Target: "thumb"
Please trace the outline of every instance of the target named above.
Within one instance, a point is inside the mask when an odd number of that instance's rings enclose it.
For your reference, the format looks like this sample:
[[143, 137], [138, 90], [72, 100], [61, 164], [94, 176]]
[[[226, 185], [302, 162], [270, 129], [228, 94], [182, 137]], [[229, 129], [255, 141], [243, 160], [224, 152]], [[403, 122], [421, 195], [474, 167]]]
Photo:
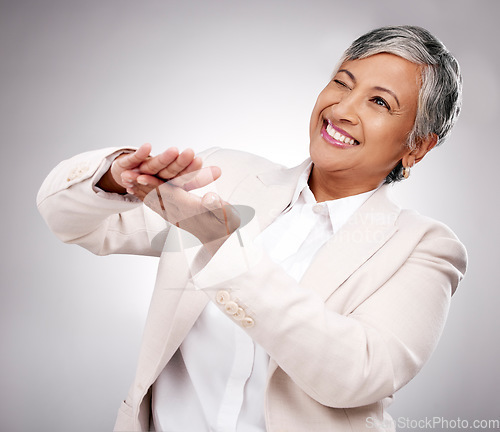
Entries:
[[147, 160], [150, 154], [151, 150], [151, 144], [147, 143], [140, 146], [135, 152], [122, 155], [115, 160], [116, 166], [117, 164], [121, 171], [128, 170], [135, 168]]
[[222, 208], [223, 204], [222, 200], [219, 195], [213, 192], [207, 192], [202, 198], [202, 204], [207, 210], [212, 211]]

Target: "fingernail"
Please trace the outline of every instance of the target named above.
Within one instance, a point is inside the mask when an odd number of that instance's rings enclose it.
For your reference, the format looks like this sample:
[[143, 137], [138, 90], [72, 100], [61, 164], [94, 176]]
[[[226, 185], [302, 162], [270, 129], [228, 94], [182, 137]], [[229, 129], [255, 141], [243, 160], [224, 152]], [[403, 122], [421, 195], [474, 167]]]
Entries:
[[126, 190], [128, 194], [134, 195], [134, 193], [133, 189], [129, 188], [126, 189]]
[[148, 181], [141, 177], [138, 177], [137, 179], [137, 183], [141, 185], [147, 186], [148, 185]]

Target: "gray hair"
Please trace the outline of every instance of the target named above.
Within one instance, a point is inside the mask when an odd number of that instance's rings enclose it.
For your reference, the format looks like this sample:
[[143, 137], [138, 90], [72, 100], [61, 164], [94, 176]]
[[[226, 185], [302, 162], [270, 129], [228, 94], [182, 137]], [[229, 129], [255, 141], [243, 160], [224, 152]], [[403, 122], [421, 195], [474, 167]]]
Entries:
[[[428, 31], [420, 27], [414, 26], [389, 26], [373, 30], [356, 39], [344, 53], [340, 61], [339, 65], [346, 61], [365, 58], [380, 53], [390, 53], [422, 66], [421, 85], [419, 95], [417, 113], [414, 125], [407, 138], [406, 145], [410, 148], [414, 148], [420, 138], [426, 138], [433, 134], [437, 134], [437, 145], [442, 144], [448, 136], [460, 112], [462, 100], [462, 79], [458, 62], [442, 43]], [[400, 162], [386, 178], [386, 183], [402, 179], [402, 166]]]

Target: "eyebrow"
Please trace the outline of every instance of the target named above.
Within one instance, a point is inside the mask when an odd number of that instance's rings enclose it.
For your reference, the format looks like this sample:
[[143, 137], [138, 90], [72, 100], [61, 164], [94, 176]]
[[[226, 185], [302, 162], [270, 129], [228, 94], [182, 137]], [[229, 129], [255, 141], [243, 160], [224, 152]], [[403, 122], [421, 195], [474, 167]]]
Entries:
[[[396, 100], [398, 107], [399, 108], [400, 108], [400, 104], [399, 100], [396, 95], [392, 90], [383, 87], [377, 86], [374, 87], [375, 91], [376, 90], [385, 92], [389, 94]], [[339, 71], [338, 69], [338, 73], [343, 72], [347, 74], [354, 83], [354, 84], [358, 83], [354, 75], [348, 70], [344, 69], [340, 69]]]

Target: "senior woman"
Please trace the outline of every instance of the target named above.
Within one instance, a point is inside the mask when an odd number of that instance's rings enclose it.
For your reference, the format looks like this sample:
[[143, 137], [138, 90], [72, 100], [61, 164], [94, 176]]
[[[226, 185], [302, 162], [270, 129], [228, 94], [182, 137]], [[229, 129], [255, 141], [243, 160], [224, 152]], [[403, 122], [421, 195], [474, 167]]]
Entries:
[[[153, 158], [149, 144], [136, 149], [106, 149], [77, 156], [56, 166], [43, 185], [38, 196], [39, 209], [53, 231], [65, 242], [79, 244], [97, 254], [129, 253], [161, 256], [134, 384], [119, 411], [115, 431], [297, 431], [394, 431], [394, 423], [385, 411], [394, 393], [414, 377], [432, 353], [442, 331], [452, 295], [465, 271], [467, 252], [447, 226], [396, 205], [387, 196], [390, 183], [408, 177], [411, 168], [448, 136], [460, 110], [461, 78], [456, 60], [436, 38], [420, 27], [401, 26], [376, 29], [357, 39], [345, 52], [332, 79], [318, 97], [310, 122], [310, 159], [290, 170], [248, 153], [213, 148], [196, 157], [190, 149], [179, 154], [173, 147]], [[158, 248], [158, 239], [166, 242]]]

